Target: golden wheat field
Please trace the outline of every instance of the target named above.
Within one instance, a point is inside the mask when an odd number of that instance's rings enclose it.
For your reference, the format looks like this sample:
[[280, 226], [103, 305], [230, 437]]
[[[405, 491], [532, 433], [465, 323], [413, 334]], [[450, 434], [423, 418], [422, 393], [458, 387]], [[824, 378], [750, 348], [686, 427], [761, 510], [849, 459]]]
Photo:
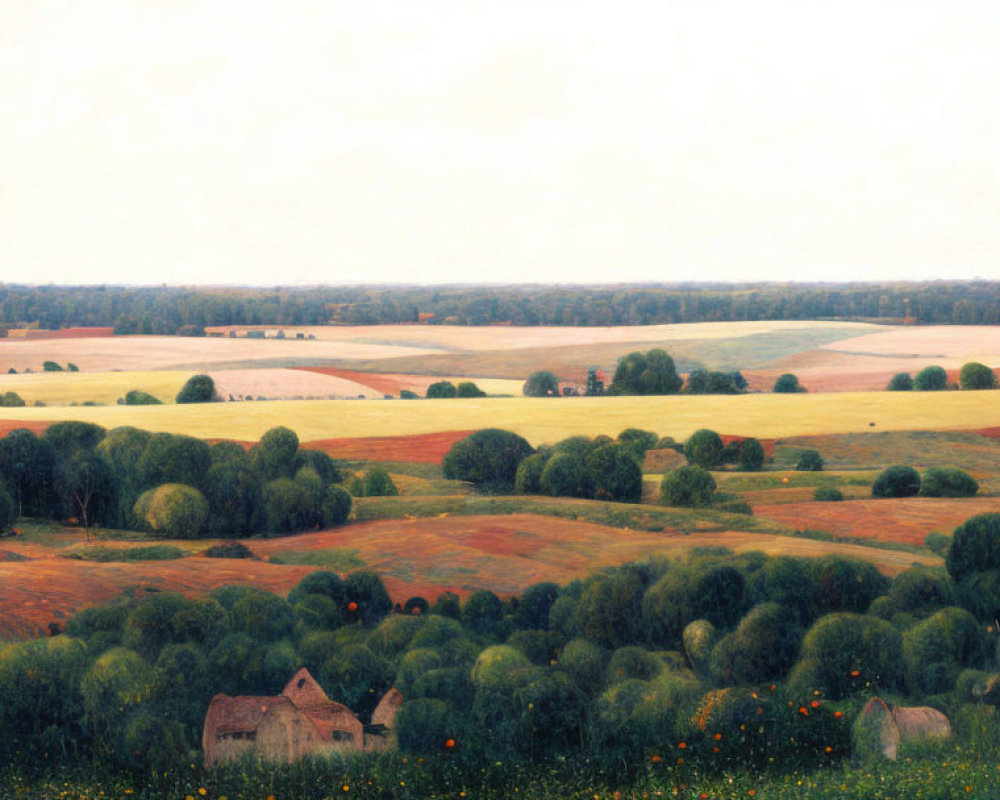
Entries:
[[0, 408], [0, 421], [42, 422], [73, 419], [93, 422], [109, 428], [125, 425], [210, 438], [256, 440], [267, 430], [280, 424], [294, 429], [302, 441], [343, 437], [392, 436], [497, 427], [516, 431], [535, 445], [577, 434], [616, 435], [625, 428], [638, 427], [680, 439], [703, 427], [729, 434], [770, 438], [813, 434], [900, 430], [980, 429], [1000, 423], [1000, 394], [993, 392], [874, 392], [821, 394], [713, 396], [530, 398], [500, 398], [369, 402], [357, 400], [241, 402], [175, 406]]

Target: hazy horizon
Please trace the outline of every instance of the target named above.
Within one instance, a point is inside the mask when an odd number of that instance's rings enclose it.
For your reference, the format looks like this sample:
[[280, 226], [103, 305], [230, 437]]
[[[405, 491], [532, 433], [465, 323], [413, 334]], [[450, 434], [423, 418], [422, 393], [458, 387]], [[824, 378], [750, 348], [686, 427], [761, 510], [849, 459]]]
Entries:
[[563, 4], [443, 0], [375, 6], [320, 0], [246, 3], [13, 1], [0, 7], [1, 110], [0, 281], [45, 285], [216, 285], [225, 286], [674, 283], [696, 277], [699, 282], [838, 282], [1000, 278], [1000, 107], [1000, 7], [980, 1], [956, 5], [858, 1], [813, 8], [776, 2]]

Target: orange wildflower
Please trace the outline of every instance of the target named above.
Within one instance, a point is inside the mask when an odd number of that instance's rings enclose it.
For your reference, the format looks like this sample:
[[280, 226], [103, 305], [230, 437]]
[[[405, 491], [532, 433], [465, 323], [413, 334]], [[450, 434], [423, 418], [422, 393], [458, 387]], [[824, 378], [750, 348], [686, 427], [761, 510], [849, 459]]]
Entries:
[[717, 733], [714, 735], [714, 739], [717, 741], [721, 740], [722, 736], [722, 734], [721, 733]]
[[357, 602], [353, 601], [350, 601], [347, 606], [347, 607], [350, 612], [354, 612], [358, 610], [358, 606]]
[[653, 763], [659, 763], [661, 760], [661, 756], [657, 755], [659, 754], [654, 754], [651, 759]]
[[448, 738], [444, 744], [445, 748], [450, 749], [454, 748], [456, 744], [454, 738]]
[[683, 741], [678, 744], [678, 748], [683, 749], [685, 749], [687, 745], [685, 744], [687, 743]]
[[817, 708], [820, 706], [820, 702], [814, 699], [811, 703], [811, 707], [813, 708]]
[[800, 706], [798, 710], [801, 714], [808, 716], [808, 708], [807, 710], [804, 706]]

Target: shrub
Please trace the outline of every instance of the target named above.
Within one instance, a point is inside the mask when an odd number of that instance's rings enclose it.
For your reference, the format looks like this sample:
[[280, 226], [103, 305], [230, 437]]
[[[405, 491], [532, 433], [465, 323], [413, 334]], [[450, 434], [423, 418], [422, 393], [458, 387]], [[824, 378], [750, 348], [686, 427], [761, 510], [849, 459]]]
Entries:
[[959, 675], [965, 667], [978, 668], [983, 667], [986, 651], [986, 639], [979, 623], [967, 610], [951, 607], [943, 609], [927, 619], [906, 631], [903, 637], [903, 651], [907, 683], [910, 692], [918, 694], [938, 694], [952, 690]]
[[960, 469], [945, 467], [933, 467], [928, 469], [923, 473], [919, 492], [920, 496], [937, 497], [972, 497], [978, 492], [979, 484], [968, 473]]
[[211, 402], [216, 399], [214, 380], [208, 375], [201, 374], [190, 377], [175, 398], [176, 403], [181, 404]]
[[647, 451], [656, 447], [659, 437], [655, 432], [642, 430], [635, 428], [629, 428], [620, 432], [617, 438], [618, 442], [629, 448], [632, 455], [641, 463]]
[[131, 390], [125, 394], [124, 401], [124, 405], [150, 405], [163, 404], [160, 400], [154, 396], [146, 392], [138, 390]]
[[924, 540], [924, 547], [938, 555], [944, 557], [951, 543], [951, 537], [938, 531], [933, 531], [928, 533]]
[[764, 449], [760, 442], [756, 438], [750, 437], [741, 442], [739, 448], [739, 469], [746, 471], [758, 471], [762, 466], [765, 459], [765, 454]]
[[712, 652], [719, 639], [720, 634], [713, 624], [708, 619], [699, 619], [691, 622], [683, 630], [682, 639], [684, 652], [692, 668], [697, 672], [704, 672], [708, 667]]
[[784, 675], [795, 660], [803, 633], [796, 623], [794, 615], [776, 603], [770, 602], [755, 606], [740, 622], [736, 630], [722, 638], [713, 650], [711, 658], [711, 669], [722, 685], [733, 686], [776, 680]]
[[[569, 453], [557, 453], [546, 461], [538, 481], [538, 487], [541, 493], [553, 496], [586, 497], [591, 495], [591, 487], [586, 462], [582, 456]], [[536, 454], [525, 459], [521, 465], [540, 457]], [[515, 476], [515, 488], [517, 485], [517, 476]], [[517, 475], [521, 476], [520, 466]]]
[[459, 383], [456, 389], [456, 397], [461, 398], [468, 398], [485, 397], [487, 392], [482, 391], [474, 382], [465, 381]]
[[401, 389], [399, 395], [400, 399], [419, 399], [419, 395], [411, 390], [405, 389]]
[[457, 390], [454, 384], [449, 381], [440, 381], [429, 385], [425, 395], [427, 399], [440, 399], [455, 398], [457, 394]]
[[937, 391], [947, 389], [947, 374], [943, 368], [939, 366], [928, 366], [919, 371], [914, 378], [914, 384], [913, 388], [918, 391]]
[[597, 448], [586, 458], [586, 466], [594, 497], [598, 499], [621, 502], [639, 502], [642, 494], [642, 473], [640, 465], [628, 448], [620, 444], [607, 444]]
[[[392, 611], [393, 606], [390, 598], [380, 577], [375, 573], [368, 571], [360, 571], [349, 574], [343, 584], [349, 612], [356, 615], [354, 619], [359, 619], [367, 626], [372, 626]], [[350, 611], [350, 605], [353, 601], [357, 606], [356, 611]]]
[[875, 691], [893, 691], [902, 686], [902, 635], [890, 623], [876, 618], [847, 613], [825, 615], [813, 625], [803, 639], [800, 658], [788, 679], [793, 691], [803, 693], [819, 690], [831, 700], [839, 700], [850, 694]]
[[1000, 513], [991, 512], [972, 516], [955, 529], [946, 558], [946, 567], [953, 580], [959, 582], [976, 572], [1000, 569]]
[[49, 360], [43, 361], [43, 371], [48, 372], [63, 371], [63, 367], [56, 362]]
[[841, 491], [834, 487], [818, 487], [814, 490], [813, 499], [817, 501], [841, 501], [844, 499]]
[[714, 431], [706, 429], [699, 429], [684, 443], [684, 454], [689, 464], [707, 469], [719, 466], [722, 462], [723, 444], [720, 436]]
[[322, 508], [323, 526], [328, 527], [333, 527], [344, 523], [348, 518], [352, 505], [352, 496], [341, 486], [329, 485], [322, 502]]
[[485, 429], [472, 434], [455, 443], [444, 457], [442, 464], [444, 476], [449, 479], [468, 481], [482, 489], [496, 491], [509, 491], [513, 486], [517, 468], [521, 460], [534, 452], [527, 441], [516, 434], [500, 429]]
[[772, 392], [777, 393], [802, 393], [807, 390], [800, 385], [796, 375], [789, 373], [784, 373], [775, 382]]
[[665, 665], [655, 655], [641, 647], [635, 646], [626, 646], [618, 648], [614, 651], [607, 668], [607, 684], [614, 684], [631, 679], [647, 681], [657, 676], [663, 669]]
[[882, 498], [894, 498], [915, 496], [919, 493], [921, 486], [921, 479], [919, 473], [911, 467], [900, 465], [896, 465], [887, 468], [879, 474], [873, 484], [871, 492], [873, 497]]
[[364, 493], [366, 497], [383, 496], [394, 496], [398, 495], [398, 490], [387, 471], [383, 468], [379, 466], [372, 466], [365, 471], [363, 479]]
[[8, 391], [0, 395], [0, 407], [23, 407], [27, 404], [16, 392]]
[[889, 580], [879, 572], [875, 566], [868, 562], [852, 558], [828, 557], [820, 561], [815, 579], [814, 604], [818, 612], [847, 611], [861, 613], [866, 610], [874, 599], [889, 588]]
[[496, 594], [487, 590], [479, 590], [471, 594], [461, 606], [461, 620], [463, 625], [474, 632], [486, 636], [495, 636], [499, 633], [503, 619], [503, 608], [502, 603]]
[[661, 483], [660, 503], [665, 505], [687, 507], [705, 507], [711, 504], [712, 498], [716, 488], [716, 482], [709, 472], [697, 466], [683, 466], [675, 469], [665, 475]]
[[666, 352], [658, 348], [654, 348], [645, 353], [633, 352], [619, 359], [608, 393], [612, 395], [661, 395], [678, 393], [683, 384], [683, 380], [677, 373], [674, 362]]
[[975, 362], [967, 362], [961, 369], [959, 379], [960, 388], [963, 390], [975, 390], [994, 389], [997, 385], [996, 377], [993, 371], [987, 366], [981, 363]]
[[247, 547], [239, 542], [231, 541], [215, 545], [209, 548], [204, 552], [204, 556], [210, 558], [244, 559], [253, 557], [253, 552]]
[[911, 391], [914, 387], [914, 381], [908, 372], [902, 372], [893, 376], [887, 386], [887, 391]]
[[558, 379], [555, 374], [550, 371], [543, 370], [532, 373], [528, 378], [523, 387], [523, 395], [531, 397], [551, 397], [558, 396]]
[[797, 471], [822, 471], [824, 465], [824, 461], [821, 455], [817, 450], [811, 449], [807, 449], [800, 453], [795, 467]]
[[346, 605], [346, 595], [343, 582], [336, 573], [328, 571], [318, 571], [307, 574], [288, 594], [287, 601], [291, 604], [296, 604], [310, 594], [317, 594], [325, 596], [332, 600], [336, 606], [340, 607]]
[[162, 485], [144, 493], [136, 502], [133, 512], [137, 519], [143, 520], [152, 531], [178, 538], [196, 538], [208, 517], [209, 509], [208, 503], [198, 490], [190, 486], [175, 483]]
[[292, 477], [296, 470], [296, 460], [299, 444], [299, 439], [295, 432], [285, 426], [278, 426], [268, 430], [250, 452], [250, 457], [255, 469], [264, 481]]
[[584, 694], [592, 697], [600, 690], [604, 683], [605, 667], [608, 658], [607, 652], [597, 645], [586, 639], [578, 638], [570, 641], [563, 648], [557, 663], [557, 668], [567, 674]]
[[263, 489], [263, 505], [267, 531], [273, 533], [288, 533], [302, 530], [308, 527], [313, 516], [313, 498], [310, 493], [303, 485], [289, 478], [279, 478], [266, 484]]
[[537, 494], [542, 491], [541, 486], [541, 478], [549, 458], [548, 454], [536, 453], [523, 459], [518, 466], [515, 476], [514, 491], [518, 494]]
[[203, 489], [206, 475], [211, 465], [211, 450], [208, 444], [201, 440], [188, 436], [165, 433], [155, 433], [150, 436], [135, 466], [135, 474], [141, 487], [147, 488], [169, 483], [178, 483]]

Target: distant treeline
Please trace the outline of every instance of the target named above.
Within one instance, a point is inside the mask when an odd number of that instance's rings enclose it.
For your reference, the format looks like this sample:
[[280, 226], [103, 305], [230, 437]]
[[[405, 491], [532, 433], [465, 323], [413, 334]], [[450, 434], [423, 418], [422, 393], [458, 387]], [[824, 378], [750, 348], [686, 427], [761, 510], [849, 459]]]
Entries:
[[392, 323], [554, 325], [606, 326], [721, 321], [826, 319], [873, 320], [927, 324], [1000, 324], [1000, 282], [976, 281], [963, 282], [941, 281], [917, 283], [791, 284], [690, 284], [583, 286], [379, 286], [272, 288], [87, 287], [0, 285], [0, 326], [12, 327], [37, 323], [42, 329], [69, 326], [113, 326], [118, 333], [171, 334], [209, 326], [248, 325], [388, 324]]

